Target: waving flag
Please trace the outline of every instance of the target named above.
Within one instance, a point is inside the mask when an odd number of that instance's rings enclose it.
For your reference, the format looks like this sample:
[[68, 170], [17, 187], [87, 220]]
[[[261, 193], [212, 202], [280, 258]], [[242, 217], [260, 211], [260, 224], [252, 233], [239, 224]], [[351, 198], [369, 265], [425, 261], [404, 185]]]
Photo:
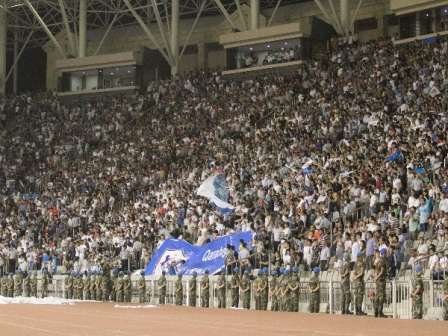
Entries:
[[401, 151], [398, 150], [396, 151], [387, 157], [386, 160], [388, 162], [392, 162], [396, 161], [401, 158], [402, 158], [402, 154]]
[[224, 175], [220, 174], [218, 175], [213, 175], [207, 178], [201, 185], [197, 191], [197, 195], [205, 197], [209, 199], [217, 208], [222, 214], [228, 214], [234, 212], [234, 207], [228, 203], [229, 197], [229, 190]]

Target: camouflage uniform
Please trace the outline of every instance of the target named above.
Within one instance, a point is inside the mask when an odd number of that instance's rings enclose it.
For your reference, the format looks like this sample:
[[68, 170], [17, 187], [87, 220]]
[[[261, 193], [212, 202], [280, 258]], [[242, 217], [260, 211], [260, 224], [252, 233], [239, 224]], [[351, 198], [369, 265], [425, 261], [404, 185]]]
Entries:
[[286, 270], [285, 273], [282, 278], [280, 284], [280, 310], [283, 311], [288, 311], [289, 293], [288, 285], [289, 281], [289, 274]]
[[178, 305], [182, 305], [183, 301], [183, 288], [182, 279], [182, 275], [179, 275], [176, 281], [175, 286], [175, 304]]
[[309, 312], [312, 313], [319, 313], [320, 311], [320, 289], [319, 272], [315, 271], [309, 282], [310, 300]]
[[30, 279], [30, 274], [27, 274], [23, 280], [23, 294], [25, 297], [29, 297], [30, 295], [31, 290]]
[[218, 307], [219, 308], [226, 308], [226, 282], [225, 275], [223, 274], [221, 274], [218, 279], [217, 286]]
[[72, 275], [69, 275], [65, 278], [64, 283], [64, 293], [65, 299], [72, 299], [73, 295], [73, 279]]
[[210, 293], [208, 272], [207, 271], [203, 277], [202, 277], [200, 285], [201, 287], [201, 307], [205, 307], [208, 308], [209, 306], [209, 301]]
[[17, 272], [14, 278], [14, 296], [17, 297], [22, 296], [23, 283], [23, 279], [21, 273], [19, 272]]
[[251, 285], [249, 277], [249, 273], [245, 272], [240, 282], [240, 286], [243, 304], [243, 308], [246, 309], [250, 309], [251, 289]]
[[8, 289], [8, 281], [7, 276], [3, 276], [1, 279], [0, 285], [1, 291], [1, 296], [6, 297], [7, 297]]
[[270, 293], [271, 307], [271, 311], [277, 311], [279, 310], [278, 301], [278, 292], [279, 286], [278, 277], [278, 273], [276, 272], [274, 272], [270, 284]]
[[349, 309], [351, 301], [350, 277], [351, 269], [350, 260], [350, 256], [348, 253], [347, 256], [341, 270], [341, 279], [342, 301], [342, 314], [352, 314]]
[[364, 297], [365, 290], [365, 286], [364, 277], [365, 267], [364, 260], [362, 256], [358, 256], [354, 269], [354, 278], [353, 283], [355, 302], [355, 307], [356, 315], [366, 315], [362, 310], [362, 305]]
[[14, 297], [14, 279], [12, 274], [11, 273], [8, 279], [7, 286], [8, 297]]
[[144, 273], [142, 273], [137, 285], [138, 287], [139, 298], [139, 302], [140, 304], [145, 302], [146, 300], [146, 281], [144, 275]]
[[290, 277], [288, 284], [289, 296], [289, 304], [288, 311], [291, 312], [298, 312], [299, 289], [299, 283], [297, 275], [295, 271]]
[[47, 272], [44, 271], [42, 275], [41, 286], [41, 297], [44, 298], [48, 296], [48, 289], [49, 281]]
[[37, 299], [38, 293], [38, 283], [37, 274], [38, 273], [34, 272], [33, 276], [30, 280], [31, 292], [31, 296], [36, 297]]
[[[132, 302], [132, 283], [130, 277], [127, 275], [125, 275], [123, 282], [124, 301], [127, 302]], [[97, 279], [97, 286], [99, 283], [100, 280], [101, 282], [101, 276], [98, 281]], [[97, 290], [97, 294], [98, 296], [98, 292]]]
[[384, 317], [383, 308], [385, 300], [386, 290], [386, 267], [385, 262], [383, 257], [379, 257], [375, 263], [375, 276], [376, 290], [374, 306], [375, 313], [375, 317]]
[[235, 273], [231, 276], [230, 285], [231, 291], [231, 295], [232, 307], [237, 308], [238, 308], [239, 304], [239, 276], [237, 272], [233, 272]]
[[159, 300], [159, 304], [165, 304], [166, 300], [166, 280], [165, 273], [163, 272], [161, 277], [158, 280], [158, 288]]
[[193, 273], [193, 275], [189, 282], [189, 289], [188, 287], [189, 295], [189, 302], [188, 302], [190, 307], [196, 307], [196, 303], [197, 287], [197, 274], [195, 273]]
[[124, 298], [124, 281], [123, 276], [125, 275], [121, 272], [120, 272], [116, 285], [116, 297], [117, 302], [123, 302]]
[[92, 280], [90, 276], [89, 274], [89, 276], [85, 276], [83, 280], [83, 284], [84, 296], [85, 300], [91, 300], [91, 290], [90, 288]]
[[259, 289], [260, 277], [260, 273], [258, 273], [257, 277], [253, 280], [252, 284], [252, 288], [254, 295], [255, 306], [255, 310], [260, 310], [260, 294]]
[[421, 272], [417, 272], [416, 275], [413, 286], [413, 291], [411, 295], [412, 299], [412, 311], [413, 319], [422, 319], [423, 317], [423, 298], [424, 286]]
[[96, 299], [97, 300], [102, 300], [103, 298], [102, 285], [103, 287], [103, 276], [100, 274], [98, 274], [95, 281]]
[[269, 287], [267, 274], [267, 270], [268, 269], [264, 270], [263, 271], [259, 285], [260, 299], [260, 309], [263, 310], [267, 310], [269, 291]]

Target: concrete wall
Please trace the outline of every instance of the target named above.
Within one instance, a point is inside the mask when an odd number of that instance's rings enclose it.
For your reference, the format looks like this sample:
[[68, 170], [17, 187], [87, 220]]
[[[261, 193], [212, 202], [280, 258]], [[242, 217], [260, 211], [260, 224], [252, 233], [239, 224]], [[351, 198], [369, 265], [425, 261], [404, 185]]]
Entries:
[[[220, 36], [232, 32], [231, 26], [223, 16], [201, 17], [195, 31], [190, 38], [189, 45], [197, 45], [198, 53], [184, 55], [179, 66], [180, 72], [188, 72], [206, 66], [210, 68], [226, 68], [226, 54], [224, 50], [214, 50], [209, 51], [198, 48], [209, 43], [218, 43]], [[127, 51], [137, 51], [143, 46], [154, 48], [154, 47], [138, 25], [112, 29], [99, 54], [109, 54]], [[280, 7], [272, 22], [272, 26], [298, 22], [302, 19], [312, 16], [318, 16], [323, 19], [320, 11], [313, 1]], [[390, 12], [389, 5], [389, 0], [364, 0], [362, 7], [358, 14], [358, 18], [381, 16]], [[53, 89], [57, 88], [57, 79], [59, 75], [54, 65], [60, 56], [50, 42], [45, 48], [47, 55], [47, 89]], [[88, 31], [88, 38], [87, 55], [93, 55], [107, 27], [93, 31]], [[194, 19], [190, 19], [179, 22], [179, 44], [182, 48]], [[273, 9], [262, 11], [260, 19], [260, 26], [264, 28], [271, 15]], [[380, 28], [377, 30], [360, 34], [360, 40], [376, 38], [381, 34]], [[153, 24], [149, 27], [158, 41], [162, 44], [157, 25]], [[62, 31], [57, 37], [64, 47], [68, 45], [65, 35]], [[240, 24], [238, 13], [231, 13], [236, 25]], [[351, 1], [351, 12], [355, 11], [357, 1]]]
[[430, 8], [448, 5], [448, 0], [390, 0], [390, 6], [391, 10], [401, 15], [402, 14], [414, 12], [419, 11]]

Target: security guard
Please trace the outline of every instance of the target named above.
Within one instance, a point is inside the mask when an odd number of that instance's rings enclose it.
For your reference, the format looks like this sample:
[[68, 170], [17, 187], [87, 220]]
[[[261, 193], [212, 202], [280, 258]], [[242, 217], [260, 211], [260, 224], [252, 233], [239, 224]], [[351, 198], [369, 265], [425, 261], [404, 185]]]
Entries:
[[157, 280], [159, 299], [159, 304], [165, 304], [166, 300], [166, 288], [167, 284], [166, 282], [165, 271], [162, 271], [162, 273], [161, 277]]
[[411, 294], [412, 302], [412, 311], [413, 319], [423, 319], [423, 300], [424, 286], [422, 276], [423, 276], [422, 269], [421, 265], [417, 264], [415, 267], [415, 277], [413, 287]]
[[192, 307], [196, 307], [196, 303], [197, 287], [197, 272], [193, 272], [193, 275], [188, 284], [189, 288], [188, 287], [189, 297], [189, 306]]
[[209, 308], [209, 305], [210, 291], [209, 274], [208, 270], [206, 270], [204, 275], [201, 280], [200, 286], [201, 292], [201, 307]]
[[310, 280], [309, 284], [310, 300], [310, 305], [309, 309], [310, 313], [319, 313], [320, 311], [320, 282], [319, 278], [320, 268], [316, 266], [313, 270], [313, 275]]

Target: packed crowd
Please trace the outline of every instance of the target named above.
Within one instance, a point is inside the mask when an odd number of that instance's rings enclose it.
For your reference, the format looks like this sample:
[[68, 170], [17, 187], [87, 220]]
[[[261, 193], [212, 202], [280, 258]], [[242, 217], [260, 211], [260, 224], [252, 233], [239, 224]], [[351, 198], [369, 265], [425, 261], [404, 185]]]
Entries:
[[238, 60], [238, 68], [251, 67], [263, 65], [268, 65], [273, 64], [284, 63], [294, 61], [299, 59], [300, 51], [299, 47], [291, 48], [286, 48], [282, 47], [278, 50], [270, 50], [262, 52], [251, 52], [244, 55]]
[[[275, 75], [243, 80], [226, 80], [218, 73], [202, 72], [150, 84], [145, 94], [125, 97], [115, 97], [65, 106], [52, 94], [0, 98], [0, 274], [45, 269], [51, 272], [97, 273], [106, 262], [113, 269], [126, 272], [145, 267], [156, 247], [167, 237], [181, 238], [199, 245], [231, 232], [252, 230], [255, 234], [252, 252], [233, 247], [228, 262], [239, 260], [242, 266], [310, 270], [318, 266], [323, 270], [342, 267], [344, 256], [349, 255], [353, 267], [360, 253], [366, 257], [367, 268], [371, 268], [375, 252], [381, 250], [386, 252], [388, 277], [394, 277], [400, 269], [415, 267], [416, 261], [440, 279], [448, 269], [448, 206], [447, 109], [448, 105], [447, 42], [393, 46], [388, 40], [362, 44], [342, 45], [319, 62], [309, 62], [290, 75]], [[207, 200], [194, 195], [204, 178], [217, 173], [224, 174], [229, 185], [232, 203], [236, 208], [232, 215], [221, 216]]]

